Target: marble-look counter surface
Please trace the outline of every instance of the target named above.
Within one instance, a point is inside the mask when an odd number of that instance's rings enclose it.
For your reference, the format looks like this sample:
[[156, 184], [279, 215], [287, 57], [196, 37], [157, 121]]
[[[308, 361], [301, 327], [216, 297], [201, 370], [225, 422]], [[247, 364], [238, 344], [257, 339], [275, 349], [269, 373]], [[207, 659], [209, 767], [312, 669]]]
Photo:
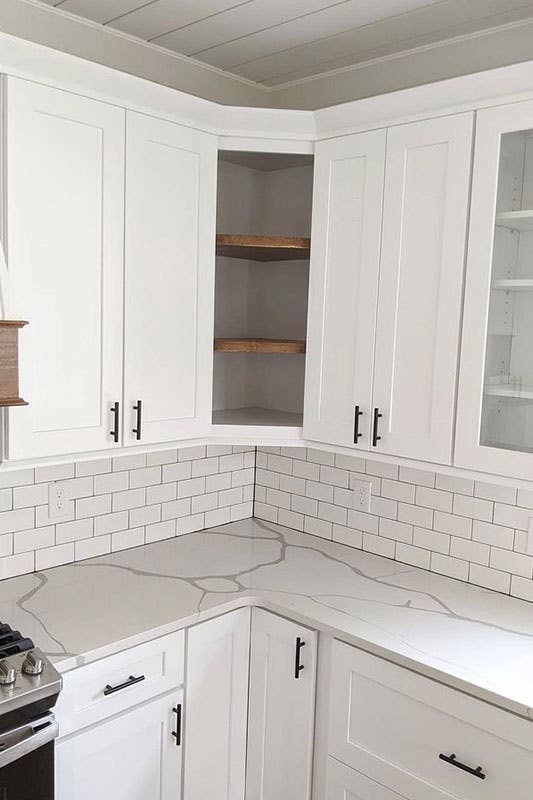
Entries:
[[62, 672], [128, 647], [244, 605], [256, 605], [287, 616], [519, 714], [533, 718], [533, 605], [259, 520], [245, 520], [217, 528], [0, 582], [0, 618], [34, 639]]

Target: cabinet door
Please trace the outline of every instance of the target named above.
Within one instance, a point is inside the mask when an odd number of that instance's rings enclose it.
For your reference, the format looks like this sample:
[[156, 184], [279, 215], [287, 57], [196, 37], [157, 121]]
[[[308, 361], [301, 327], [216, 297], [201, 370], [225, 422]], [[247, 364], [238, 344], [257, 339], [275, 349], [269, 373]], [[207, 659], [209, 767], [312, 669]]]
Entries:
[[29, 406], [9, 410], [9, 458], [25, 458], [117, 447], [110, 433], [113, 427], [112, 405], [122, 398], [122, 347], [124, 172], [124, 112], [115, 107], [60, 90], [9, 77], [7, 81], [7, 259], [12, 288], [13, 313], [29, 321], [20, 338], [21, 395], [29, 402]]
[[[304, 436], [309, 439], [344, 445], [356, 444], [363, 448], [369, 447], [374, 337], [378, 279], [386, 132], [381, 130], [318, 143], [316, 148], [313, 213], [304, 421]], [[356, 405], [360, 414], [356, 417]]]
[[246, 795], [249, 800], [278, 800], [283, 797], [293, 800], [306, 800], [311, 796], [316, 672], [316, 632], [260, 609], [252, 610], [252, 623]]
[[400, 796], [358, 772], [330, 757], [328, 758], [326, 800], [403, 800]]
[[[207, 433], [210, 427], [213, 344], [215, 206], [216, 190], [216, 137], [144, 115], [127, 112], [126, 196], [125, 345], [125, 444], [151, 443], [176, 440]], [[134, 407], [142, 402], [140, 434], [136, 434], [138, 417]]]
[[461, 114], [395, 127], [388, 132], [380, 279], [376, 338], [373, 407], [381, 414], [376, 449], [380, 452], [450, 464], [451, 457], [464, 266], [469, 193], [473, 114]]
[[173, 735], [176, 731], [176, 714], [173, 710], [181, 701], [181, 691], [157, 699], [58, 742], [56, 749], [56, 800], [90, 800], [110, 798], [117, 800], [176, 800], [181, 796], [181, 746]]
[[250, 609], [241, 609], [191, 628], [188, 632], [186, 675], [184, 793], [185, 800], [244, 800], [245, 785], [249, 655]]
[[533, 363], [531, 357], [531, 344], [533, 337], [533, 265], [531, 259], [533, 240], [533, 102], [524, 102], [479, 111], [477, 121], [470, 232], [459, 391], [455, 460], [460, 466], [531, 479], [533, 472]]

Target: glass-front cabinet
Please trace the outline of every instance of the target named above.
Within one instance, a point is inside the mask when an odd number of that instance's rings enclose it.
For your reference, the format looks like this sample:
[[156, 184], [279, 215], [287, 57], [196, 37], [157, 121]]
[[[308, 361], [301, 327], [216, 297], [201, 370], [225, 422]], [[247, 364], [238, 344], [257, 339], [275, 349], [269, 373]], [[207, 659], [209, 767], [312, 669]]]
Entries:
[[455, 461], [457, 465], [529, 479], [533, 479], [533, 102], [524, 102], [480, 111], [478, 115], [473, 181], [458, 411]]

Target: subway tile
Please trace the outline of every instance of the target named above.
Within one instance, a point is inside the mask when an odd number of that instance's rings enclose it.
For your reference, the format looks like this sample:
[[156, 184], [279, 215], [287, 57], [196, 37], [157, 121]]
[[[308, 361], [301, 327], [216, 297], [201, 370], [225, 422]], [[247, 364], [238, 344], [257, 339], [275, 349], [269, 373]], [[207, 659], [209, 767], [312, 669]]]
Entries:
[[256, 454], [254, 450], [244, 452], [244, 456], [243, 460], [244, 468], [255, 468], [256, 464]]
[[32, 507], [11, 511], [7, 511], [0, 513], [0, 534], [11, 533], [22, 530], [27, 530], [35, 527], [35, 509]]
[[517, 500], [517, 489], [515, 488], [503, 485], [493, 484], [481, 481], [476, 481], [474, 494], [477, 497], [489, 500], [515, 505]]
[[278, 524], [283, 525], [296, 530], [303, 531], [304, 525], [304, 515], [286, 509], [280, 508], [278, 512]]
[[335, 454], [331, 452], [314, 448], [307, 448], [307, 461], [322, 465], [330, 466], [334, 466], [335, 462]]
[[[230, 522], [230, 505], [229, 506], [206, 512], [204, 522], [205, 528], [208, 528], [220, 526]], [[265, 516], [262, 516], [261, 519], [269, 519]]]
[[173, 538], [176, 534], [176, 519], [171, 519], [152, 524], [146, 526], [145, 531], [145, 542], [150, 543], [166, 539]]
[[319, 502], [318, 509], [318, 516], [320, 519], [342, 525], [346, 525], [347, 521], [347, 510], [339, 506], [323, 502]]
[[255, 485], [254, 490], [254, 498], [256, 502], [266, 502], [266, 488], [263, 486]]
[[382, 480], [380, 477], [363, 473], [357, 473], [351, 472], [350, 474], [349, 487], [353, 490], [357, 483], [361, 483], [370, 484], [371, 490], [371, 495], [379, 496], [381, 493], [381, 488]]
[[253, 484], [249, 484], [243, 487], [243, 501], [253, 501], [254, 497], [255, 485]]
[[529, 579], [525, 579], [521, 577], [512, 575], [511, 580], [510, 594], [514, 597], [522, 599], [533, 603], [533, 581]]
[[154, 466], [130, 471], [130, 479], [129, 488], [134, 489], [153, 485], [160, 484], [162, 479], [161, 466]]
[[230, 507], [230, 521], [236, 521], [249, 518], [253, 516], [253, 502], [250, 500], [241, 503], [235, 504]]
[[189, 479], [192, 474], [192, 462], [189, 462], [169, 464], [162, 467], [162, 479], [163, 483], [170, 482], [174, 482]]
[[431, 551], [416, 547], [410, 544], [398, 541], [396, 545], [395, 556], [397, 561], [424, 569], [429, 569], [430, 567]]
[[125, 549], [129, 549], [144, 544], [144, 528], [138, 528], [119, 531], [111, 534], [111, 544], [112, 552], [120, 551]]
[[202, 459], [206, 457], [206, 446], [197, 446], [187, 447], [179, 449], [178, 454], [178, 460], [181, 462], [190, 461], [198, 459]]
[[452, 512], [453, 496], [450, 492], [418, 486], [417, 485], [415, 499], [416, 505], [445, 512]]
[[370, 514], [369, 514], [355, 510], [348, 510], [347, 521], [348, 527], [377, 535], [379, 523], [379, 518]]
[[334, 496], [333, 501], [335, 505], [339, 505], [345, 508], [354, 508], [354, 494], [353, 490], [335, 487], [334, 492]]
[[314, 499], [297, 495], [291, 495], [291, 510], [298, 513], [301, 513], [308, 516], [318, 516], [318, 501]]
[[87, 559], [108, 554], [111, 552], [111, 535], [108, 534], [103, 536], [77, 541], [74, 544], [74, 556], [76, 561]]
[[161, 505], [155, 505], [147, 506], [149, 505], [138, 508], [134, 508], [129, 511], [129, 517], [128, 528], [136, 528], [159, 522], [161, 518]]
[[[36, 567], [35, 560], [35, 552], [31, 551], [1, 558], [0, 559], [0, 579], [26, 574], [34, 571]], [[45, 552], [44, 550], [38, 552]]]
[[513, 551], [524, 554], [532, 554], [528, 551], [530, 551], [529, 537], [527, 532], [518, 530], [515, 530], [514, 534]]
[[[220, 472], [232, 472], [244, 468], [244, 457], [242, 453], [235, 454], [219, 457], [219, 466]], [[268, 457], [268, 468], [275, 471], [280, 471], [271, 466], [270, 456]]]
[[514, 539], [514, 530], [489, 523], [484, 523], [478, 520], [474, 520], [472, 532], [473, 539], [490, 545], [511, 550], [513, 549]]
[[373, 475], [394, 480], [398, 480], [399, 474], [399, 469], [398, 465], [393, 464], [386, 462], [367, 460], [366, 463], [366, 473], [369, 475]]
[[415, 527], [414, 529], [413, 544], [419, 547], [443, 554], [449, 554], [450, 544], [450, 535], [444, 534], [423, 528]]
[[86, 476], [88, 477], [83, 477], [66, 480], [61, 482], [65, 488], [67, 497], [72, 500], [92, 496], [94, 492], [94, 480], [93, 476]]
[[462, 517], [452, 514], [439, 511], [434, 512], [433, 528], [440, 532], [446, 533], [466, 539], [472, 539], [472, 520], [466, 517]]
[[219, 461], [218, 457], [211, 457], [197, 460], [192, 463], [192, 477], [199, 477], [217, 474], [219, 471]]
[[48, 484], [42, 483], [12, 488], [14, 490], [3, 490], [13, 494], [13, 508], [16, 509], [47, 504], [48, 502]]
[[85, 498], [81, 498], [75, 501], [76, 505], [76, 519], [79, 519], [107, 514], [111, 512], [112, 496], [109, 494]]
[[205, 478], [203, 477], [186, 480], [178, 482], [178, 498], [191, 497], [205, 492]]
[[48, 505], [39, 506], [35, 507], [35, 527], [41, 527], [53, 524], [57, 521], [72, 521], [75, 517], [75, 505], [74, 501], [67, 501], [61, 516], [61, 520], [56, 520], [50, 517], [49, 509]]
[[512, 506], [499, 503], [495, 503], [494, 508], [494, 523], [522, 530], [528, 530], [529, 525], [529, 521], [533, 516], [533, 510], [516, 506]]
[[533, 490], [525, 489], [518, 489], [517, 496], [516, 504], [523, 507], [533, 509]]
[[13, 489], [8, 488], [6, 489], [0, 489], [0, 512], [4, 511], [8, 511], [13, 509]]
[[411, 525], [382, 517], [379, 522], [379, 535], [402, 542], [410, 544], [413, 539], [413, 526]]
[[231, 488], [231, 477], [232, 473], [229, 472], [211, 476], [206, 476], [205, 489], [206, 493], [225, 490]]
[[207, 458], [213, 457], [217, 457], [223, 455], [227, 455], [232, 454], [232, 445], [222, 445], [218, 444], [216, 445], [208, 445], [206, 453]]
[[332, 532], [332, 539], [339, 543], [351, 546], [358, 549], [362, 549], [363, 535], [362, 531], [350, 527], [334, 524]]
[[382, 556], [389, 558], [394, 559], [396, 543], [395, 542], [384, 537], [378, 536], [368, 533], [363, 533], [363, 550]]
[[146, 466], [146, 454], [128, 454], [125, 455], [113, 457], [113, 471], [125, 471], [133, 469], [139, 469]]
[[[287, 458], [282, 456], [274, 455], [268, 455], [268, 467], [269, 469], [279, 473], [290, 474], [292, 473], [292, 467], [293, 463], [292, 459]], [[240, 468], [238, 467], [234, 467], [233, 469]]]
[[95, 460], [75, 463], [75, 476], [78, 477], [92, 476], [111, 472], [112, 468], [112, 458], [104, 458]]
[[105, 494], [127, 490], [129, 487], [129, 472], [126, 471], [122, 472], [117, 472], [94, 476], [94, 494], [96, 495]]
[[217, 508], [218, 506], [218, 492], [213, 492], [208, 494], [199, 495], [192, 498], [191, 509], [192, 514], [204, 513]]
[[454, 495], [453, 506], [453, 513], [459, 516], [464, 516], [483, 521], [492, 522], [494, 503], [488, 500], [460, 495]]
[[75, 553], [74, 542], [71, 542], [63, 544], [59, 544], [55, 546], [36, 551], [35, 554], [35, 568], [37, 571], [44, 570], [72, 562], [75, 560]]
[[256, 455], [256, 467], [260, 467], [266, 469], [268, 465], [268, 454], [258, 449]]
[[334, 487], [331, 485], [327, 485], [317, 482], [307, 481], [306, 486], [306, 496], [325, 502], [333, 502], [334, 492]]
[[306, 479], [313, 481], [318, 481], [320, 474], [320, 465], [315, 463], [294, 461], [292, 472], [293, 476]]
[[[13, 544], [12, 549], [14, 553], [20, 553], [50, 547], [55, 544], [55, 527], [54, 525], [13, 533]], [[9, 542], [4, 542], [4, 538], [11, 540], [11, 535], [10, 534], [0, 537], [0, 556], [11, 555], [11, 548]]]
[[81, 539], [92, 537], [94, 528], [94, 522], [92, 518], [56, 524], [56, 544], [61, 544], [75, 541]]
[[343, 470], [333, 467], [322, 465], [320, 468], [320, 482], [327, 484], [331, 484], [335, 486], [346, 488], [348, 487], [349, 473], [345, 470]]
[[434, 472], [408, 467], [400, 467], [399, 474], [399, 480], [403, 482], [411, 483], [430, 488], [435, 488], [436, 476]]
[[426, 528], [432, 528], [434, 513], [432, 509], [401, 503], [399, 503], [398, 510], [398, 520], [404, 522]]
[[306, 484], [305, 479], [287, 475], [280, 475], [279, 488], [283, 491], [300, 495], [305, 495]]
[[307, 460], [307, 448], [303, 447], [280, 447], [280, 455], [291, 458], [303, 461]]
[[269, 470], [265, 470], [261, 468], [256, 468], [256, 484], [275, 489], [279, 489], [281, 484], [281, 474]]
[[205, 526], [205, 519], [203, 513], [200, 513], [184, 517], [178, 518], [176, 522], [176, 535], [178, 536], [203, 530]]
[[108, 534], [124, 529], [128, 527], [128, 511], [126, 510], [100, 516], [95, 518], [94, 523], [94, 535], [97, 536]]
[[[57, 481], [74, 478], [75, 474], [75, 465], [71, 463], [69, 464], [61, 464], [40, 466], [35, 468], [35, 483]], [[20, 485], [18, 484], [10, 484], [13, 485]]]
[[[291, 503], [291, 497], [289, 493], [280, 491], [279, 490], [267, 488], [266, 497], [266, 502], [273, 505], [287, 509], [290, 509]], [[230, 502], [223, 503], [226, 505], [230, 504], [234, 500], [230, 500]]]
[[[277, 522], [278, 514], [278, 509], [265, 503], [257, 501], [254, 504], [254, 516], [260, 519], [272, 522]], [[225, 511], [228, 509], [223, 509], [221, 510]], [[228, 511], [228, 518], [229, 516], [229, 509]], [[206, 520], [206, 525], [208, 524]]]
[[508, 594], [510, 590], [510, 583], [511, 575], [488, 567], [475, 564], [470, 564], [469, 579], [470, 583], [496, 591], [503, 593]]
[[178, 453], [176, 449], [171, 449], [147, 454], [146, 459], [146, 467], [168, 465], [176, 462], [178, 458]]
[[[220, 508], [233, 505], [242, 502], [242, 487], [236, 487], [229, 490], [225, 490], [218, 493], [218, 504]], [[268, 501], [268, 495], [269, 491], [273, 492], [276, 490], [267, 490], [267, 503]]]
[[533, 573], [533, 557], [508, 550], [492, 547], [490, 553], [490, 566], [496, 569], [526, 578], [532, 579]]
[[248, 485], [254, 481], [254, 472], [256, 471], [252, 468], [246, 468], [244, 469], [235, 471], [231, 473], [232, 477], [232, 487], [238, 487]]
[[468, 581], [469, 571], [469, 563], [465, 561], [443, 554], [431, 552], [430, 571], [452, 578], [464, 581]]
[[381, 496], [387, 498], [408, 503], [414, 503], [415, 493], [415, 486], [411, 484], [386, 479], [381, 480]]
[[138, 488], [116, 493], [112, 497], [112, 507], [113, 511], [119, 511], [142, 506], [145, 505], [146, 492], [145, 488]]
[[463, 560], [480, 564], [487, 566], [489, 564], [490, 550], [489, 545], [467, 539], [458, 538], [451, 536], [450, 555]]
[[177, 482], [172, 482], [170, 483], [164, 483], [146, 487], [146, 501], [147, 505], [152, 505], [177, 499]]
[[304, 517], [304, 532], [326, 539], [332, 539], [332, 522], [326, 521], [313, 517]]
[[370, 512], [374, 514], [392, 519], [397, 519], [398, 513], [398, 503], [397, 501], [375, 496], [372, 496], [370, 503]]
[[364, 473], [366, 468], [366, 462], [364, 458], [356, 456], [337, 454], [335, 456], [335, 466], [340, 469], [357, 472]]
[[463, 478], [465, 477], [437, 473], [435, 485], [436, 489], [457, 494], [467, 495], [472, 496], [474, 493], [474, 480], [469, 478]]
[[35, 482], [35, 470], [32, 468], [18, 470], [0, 471], [0, 488], [9, 488], [17, 486], [28, 485]]
[[164, 520], [190, 515], [191, 511], [191, 499], [188, 498], [162, 503], [161, 508], [161, 519]]

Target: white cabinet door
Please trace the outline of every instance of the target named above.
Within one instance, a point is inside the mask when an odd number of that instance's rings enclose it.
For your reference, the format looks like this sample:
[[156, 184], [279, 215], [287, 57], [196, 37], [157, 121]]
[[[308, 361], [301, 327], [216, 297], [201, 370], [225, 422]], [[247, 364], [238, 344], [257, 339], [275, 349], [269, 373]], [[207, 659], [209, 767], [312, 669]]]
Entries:
[[400, 796], [358, 772], [351, 769], [335, 759], [328, 757], [326, 800], [404, 800]]
[[74, 94], [11, 77], [7, 81], [7, 258], [12, 287], [13, 313], [30, 322], [20, 335], [21, 394], [30, 405], [9, 410], [9, 458], [20, 458], [44, 456], [116, 447], [111, 431], [113, 427], [112, 406], [122, 398], [122, 349], [124, 174], [124, 112], [118, 108]]
[[181, 692], [175, 692], [141, 706], [58, 742], [56, 749], [56, 800], [108, 800], [178, 800], [181, 796], [181, 746], [175, 736], [177, 716], [173, 710], [181, 701]]
[[186, 665], [184, 795], [185, 800], [243, 800], [245, 788], [250, 622], [250, 609], [241, 609], [190, 628], [187, 635], [187, 661]]
[[246, 794], [247, 800], [278, 800], [282, 798], [305, 800], [311, 796], [316, 672], [316, 632], [255, 607], [252, 612], [252, 622]]
[[[125, 355], [124, 421], [126, 444], [151, 443], [176, 440], [207, 433], [211, 424], [214, 293], [214, 257], [216, 178], [216, 137], [202, 132], [140, 114], [128, 112], [126, 158]], [[136, 434], [138, 420], [136, 406], [139, 400], [141, 404], [141, 433]]]
[[458, 404], [455, 462], [459, 466], [528, 479], [533, 477], [533, 362], [531, 356], [531, 343], [533, 339], [533, 266], [531, 255], [533, 240], [533, 101], [481, 110], [477, 119], [470, 230]]
[[454, 412], [470, 177], [473, 114], [461, 114], [394, 127], [388, 131], [380, 278], [375, 355], [373, 405], [379, 412], [376, 448], [380, 452], [443, 463], [451, 462]]
[[374, 338], [379, 265], [386, 131], [379, 130], [318, 143], [316, 148], [313, 211], [313, 235], [311, 261], [304, 422], [304, 436], [309, 439], [344, 445], [356, 444], [364, 449], [369, 447]]

